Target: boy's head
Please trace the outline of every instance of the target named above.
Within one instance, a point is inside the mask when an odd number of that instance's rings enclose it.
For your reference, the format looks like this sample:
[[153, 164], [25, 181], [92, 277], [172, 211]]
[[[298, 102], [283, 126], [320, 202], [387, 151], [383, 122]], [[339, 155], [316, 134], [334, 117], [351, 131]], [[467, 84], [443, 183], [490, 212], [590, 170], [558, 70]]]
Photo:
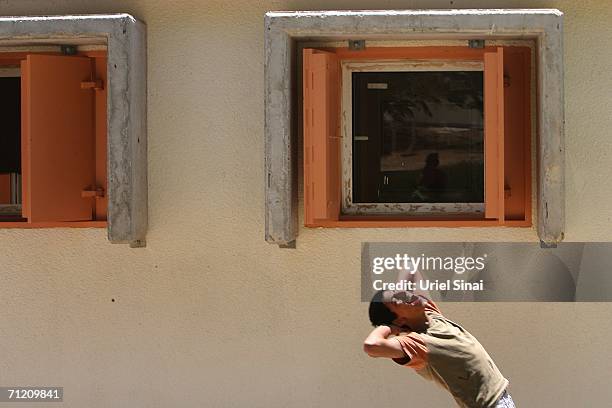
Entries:
[[377, 326], [383, 325], [390, 326], [396, 326], [400, 328], [408, 328], [412, 326], [418, 325], [419, 321], [427, 319], [424, 312], [427, 301], [424, 297], [420, 296], [408, 291], [388, 291], [378, 291], [373, 297], [370, 303], [369, 310], [369, 317], [372, 325]]

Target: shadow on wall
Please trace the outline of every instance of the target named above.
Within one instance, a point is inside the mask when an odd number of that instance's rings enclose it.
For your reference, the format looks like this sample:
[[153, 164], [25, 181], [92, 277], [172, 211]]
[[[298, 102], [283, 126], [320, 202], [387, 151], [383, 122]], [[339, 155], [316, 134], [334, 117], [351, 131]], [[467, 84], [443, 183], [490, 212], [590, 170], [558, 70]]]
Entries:
[[373, 259], [382, 257], [386, 258], [407, 255], [411, 257], [430, 257], [446, 259], [451, 258], [480, 257], [484, 258], [484, 268], [458, 274], [451, 270], [418, 268], [417, 279], [444, 282], [448, 280], [474, 283], [483, 282], [484, 290], [430, 290], [427, 295], [435, 300], [448, 301], [543, 301], [556, 302], [579, 301], [612, 301], [612, 243], [563, 243], [552, 249], [542, 249], [538, 243], [490, 243], [364, 243], [362, 249], [362, 299], [367, 300], [373, 292], [372, 283], [374, 279], [382, 279], [386, 282], [396, 282], [406, 277], [405, 271], [395, 270], [385, 276], [372, 274]]

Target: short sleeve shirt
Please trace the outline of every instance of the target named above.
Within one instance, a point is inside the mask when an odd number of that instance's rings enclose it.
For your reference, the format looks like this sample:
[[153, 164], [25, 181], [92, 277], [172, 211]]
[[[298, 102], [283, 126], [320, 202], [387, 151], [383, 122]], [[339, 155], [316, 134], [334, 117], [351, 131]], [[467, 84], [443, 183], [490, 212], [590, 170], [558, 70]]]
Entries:
[[477, 408], [485, 408], [494, 407], [508, 385], [508, 380], [504, 378], [482, 345], [466, 330], [459, 325], [444, 317], [434, 303], [430, 301], [425, 311], [430, 321], [430, 325], [425, 332], [412, 332], [394, 337], [400, 344], [407, 358], [393, 360], [398, 363], [415, 370], [420, 375], [427, 379], [435, 382], [450, 392], [460, 407]]

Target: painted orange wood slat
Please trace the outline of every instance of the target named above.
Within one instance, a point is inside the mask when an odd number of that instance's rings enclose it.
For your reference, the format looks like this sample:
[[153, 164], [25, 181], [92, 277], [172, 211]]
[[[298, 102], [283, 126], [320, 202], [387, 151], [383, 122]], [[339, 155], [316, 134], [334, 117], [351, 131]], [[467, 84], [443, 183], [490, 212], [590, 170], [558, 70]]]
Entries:
[[314, 220], [313, 207], [313, 196], [312, 189], [313, 179], [311, 157], [314, 143], [312, 131], [312, 95], [311, 62], [313, 50], [309, 49], [303, 49], [303, 73], [302, 77], [303, 87], [303, 157], [304, 179], [304, 221], [306, 225], [313, 224]]
[[21, 148], [22, 188], [22, 216], [27, 219], [31, 214], [30, 199], [31, 195], [30, 170], [30, 80], [29, 65], [25, 59], [20, 62], [21, 68]]
[[504, 188], [505, 154], [505, 121], [504, 98], [504, 47], [497, 47], [497, 65], [498, 69], [497, 76], [497, 87], [498, 91], [497, 100], [497, 122], [496, 124], [498, 133], [497, 152], [498, 164], [497, 162], [498, 176], [498, 195], [497, 199], [499, 204], [499, 210], [498, 219], [500, 224], [503, 224], [505, 220], [505, 192]]
[[4, 222], [0, 222], [0, 228], [10, 228], [15, 229], [22, 228], [26, 229], [45, 228], [107, 228], [107, 221], [87, 221], [65, 222], [32, 222], [6, 221]]
[[495, 52], [497, 47], [473, 48], [453, 46], [424, 46], [422, 47], [374, 47], [359, 51], [354, 51], [347, 48], [341, 48], [325, 49], [334, 52], [342, 60], [356, 60], [397, 59], [420, 59], [427, 60], [431, 59], [452, 60], [482, 60], [485, 52]]
[[340, 107], [339, 96], [339, 63], [335, 54], [313, 49], [303, 49], [303, 81], [304, 113], [303, 117], [304, 129], [304, 180], [305, 226], [316, 226], [320, 220], [337, 220], [339, 216], [341, 195], [340, 186], [340, 142], [339, 111]]
[[[21, 52], [4, 52], [0, 53], [0, 66], [15, 65], [19, 65], [21, 61], [26, 59], [28, 55], [51, 55], [60, 56], [64, 55], [60, 52], [34, 51], [35, 52], [23, 51]], [[90, 50], [86, 51], [81, 51], [77, 52], [77, 56], [85, 56], [95, 58], [104, 57], [107, 55], [107, 51], [103, 50]]]
[[497, 87], [498, 91], [497, 96], [497, 130], [498, 134], [497, 151], [497, 184], [498, 188], [497, 195], [497, 199], [500, 207], [498, 219], [500, 224], [503, 224], [505, 219], [505, 205], [504, 174], [505, 166], [504, 153], [506, 148], [505, 145], [504, 128], [506, 121], [504, 114], [504, 47], [497, 47]]
[[495, 52], [485, 52], [484, 57], [484, 122], [485, 144], [485, 217], [489, 219], [496, 219], [503, 224], [504, 216], [504, 132], [503, 59], [503, 48], [498, 47]]
[[326, 171], [325, 181], [326, 193], [326, 198], [325, 219], [337, 220], [340, 214], [341, 206], [341, 144], [340, 111], [341, 107], [340, 98], [341, 77], [339, 61], [336, 55], [325, 53], [326, 71], [326, 96], [327, 100], [326, 111], [326, 118], [327, 132], [325, 141], [326, 145], [325, 159]]
[[[413, 219], [376, 219], [365, 217], [348, 219], [342, 217], [337, 221], [321, 221], [317, 223], [316, 227], [335, 228], [402, 228], [407, 227], [424, 228], [431, 227], [436, 228], [473, 227], [500, 227], [499, 220], [488, 220], [482, 219], [478, 220], [470, 219], [429, 219], [425, 218]], [[522, 221], [509, 221], [503, 226], [518, 227], [528, 227], [531, 225]]]
[[[532, 222], [532, 161], [532, 97], [531, 93], [532, 85], [532, 79], [531, 75], [532, 71], [531, 49], [527, 49], [523, 51], [525, 55], [523, 70], [523, 74], [526, 79], [525, 87], [525, 102], [523, 106], [524, 114], [525, 118], [524, 123], [523, 135], [524, 143], [524, 156], [525, 200], [525, 219], [531, 226]], [[537, 90], [536, 97], [537, 99]]]
[[95, 198], [94, 202], [95, 208], [95, 219], [99, 221], [107, 219], [108, 198], [107, 175], [107, 85], [107, 59], [105, 56], [95, 57], [95, 77], [103, 83], [103, 88], [95, 91], [95, 131], [96, 135], [95, 140], [95, 182], [96, 186], [104, 190], [104, 196]]
[[27, 91], [24, 99], [26, 124], [22, 132], [22, 153], [25, 157], [23, 172], [24, 193], [27, 202], [24, 214], [30, 223], [41, 222], [76, 221], [93, 220], [93, 198], [81, 198], [81, 191], [95, 184], [94, 107], [94, 91], [90, 89], [81, 89], [81, 82], [92, 79], [92, 61], [86, 57], [38, 55], [29, 55], [24, 63], [26, 76], [21, 78]]
[[530, 118], [531, 114], [530, 69], [531, 56], [529, 47], [505, 47], [504, 52], [504, 65], [505, 81], [504, 85], [505, 129], [504, 137], [505, 157], [505, 186], [506, 190], [505, 205], [505, 220], [523, 220], [531, 222], [531, 125]]

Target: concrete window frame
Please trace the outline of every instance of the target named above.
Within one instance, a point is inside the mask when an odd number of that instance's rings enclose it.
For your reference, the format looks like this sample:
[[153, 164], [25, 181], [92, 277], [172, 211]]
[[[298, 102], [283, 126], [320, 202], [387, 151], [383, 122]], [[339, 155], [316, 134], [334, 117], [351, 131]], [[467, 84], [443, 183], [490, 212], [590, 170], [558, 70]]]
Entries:
[[537, 120], [537, 233], [542, 243], [552, 245], [563, 240], [565, 222], [564, 135], [563, 62], [563, 13], [556, 9], [463, 9], [459, 10], [409, 10], [268, 12], [265, 16], [265, 229], [265, 241], [284, 247], [294, 247], [298, 232], [298, 179], [297, 151], [299, 147], [297, 124], [297, 51], [299, 42], [360, 40], [479, 39], [489, 40], [510, 39], [530, 39], [536, 42]]
[[107, 220], [109, 241], [113, 243], [129, 243], [131, 247], [144, 247], [147, 227], [147, 161], [146, 94], [146, 25], [127, 14], [110, 14], [106, 15], [75, 15], [51, 16], [0, 17], [0, 46], [28, 47], [40, 45], [106, 45], [108, 61], [107, 69], [108, 81], [107, 117], [108, 135], [107, 149], [108, 187], [108, 209]]

